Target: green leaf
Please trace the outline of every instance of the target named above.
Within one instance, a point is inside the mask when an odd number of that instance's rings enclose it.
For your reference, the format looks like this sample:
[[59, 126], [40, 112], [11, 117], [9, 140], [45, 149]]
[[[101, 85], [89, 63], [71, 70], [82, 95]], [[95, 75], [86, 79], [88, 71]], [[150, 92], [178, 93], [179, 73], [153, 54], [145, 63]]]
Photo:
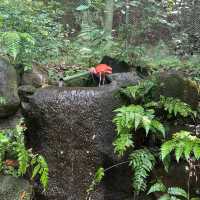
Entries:
[[158, 182], [156, 183], [150, 187], [150, 188], [147, 194], [149, 195], [150, 194], [156, 192], [166, 192], [167, 190], [165, 186], [162, 182]]
[[151, 126], [158, 131], [161, 132], [163, 137], [165, 138], [165, 129], [163, 125], [163, 124], [156, 120], [152, 120], [151, 122]]
[[148, 135], [151, 125], [151, 121], [148, 117], [144, 116], [143, 115], [142, 120], [143, 126], [145, 130], [146, 134], [147, 135]]
[[199, 144], [195, 144], [195, 146], [193, 148], [194, 155], [197, 160], [200, 158], [200, 145]]
[[183, 144], [179, 145], [178, 145], [175, 150], [175, 156], [178, 163], [179, 161], [179, 160], [182, 155], [184, 150], [184, 146], [181, 145]]
[[35, 179], [34, 178], [38, 173], [40, 169], [40, 164], [37, 164], [34, 168], [33, 170], [31, 179]]
[[123, 155], [123, 154], [127, 149], [127, 148], [135, 146], [133, 145], [132, 136], [131, 134], [130, 134], [122, 134], [118, 136], [113, 143], [115, 152], [119, 154], [119, 155]]
[[166, 141], [163, 145], [162, 143], [161, 150], [161, 157], [163, 161], [166, 157], [167, 156], [174, 150], [176, 144], [175, 144], [173, 140], [168, 140], [170, 141]]
[[95, 174], [95, 178], [94, 179], [96, 183], [100, 183], [103, 178], [105, 174], [104, 169], [103, 167], [100, 167]]
[[180, 196], [186, 198], [187, 198], [187, 193], [184, 189], [177, 187], [172, 187], [168, 188], [168, 193], [171, 195]]

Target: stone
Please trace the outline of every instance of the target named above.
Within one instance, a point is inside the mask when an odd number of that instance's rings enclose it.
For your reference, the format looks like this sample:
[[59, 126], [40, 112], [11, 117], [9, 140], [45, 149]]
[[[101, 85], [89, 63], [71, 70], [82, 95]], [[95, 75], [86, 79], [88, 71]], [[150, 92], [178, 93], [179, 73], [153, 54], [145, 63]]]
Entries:
[[184, 76], [179, 73], [175, 72], [169, 72], [165, 73], [166, 72], [159, 74], [157, 77], [158, 82], [158, 86], [155, 92], [154, 96], [157, 98], [161, 97], [159, 96], [161, 95], [169, 97], [173, 97], [178, 98], [192, 106], [195, 110], [198, 106], [199, 102], [199, 86], [190, 80], [185, 78], [184, 77]]
[[[115, 136], [115, 127], [111, 121], [114, 115], [113, 110], [117, 108], [122, 104], [121, 100], [114, 95], [124, 83], [117, 82], [114, 79], [111, 84], [100, 87], [83, 87], [65, 88], [51, 87], [38, 89], [29, 99], [31, 114], [26, 117], [29, 133], [27, 135], [29, 143], [35, 151], [45, 156], [49, 165], [49, 188], [44, 195], [40, 195], [39, 199], [58, 200], [81, 200], [86, 199], [86, 191], [91, 183], [95, 173], [96, 169], [100, 166], [108, 167], [121, 161], [114, 153], [112, 143]], [[91, 196], [91, 200], [116, 200], [127, 199], [132, 196], [131, 181], [131, 175], [130, 168], [126, 165], [114, 169], [106, 174], [105, 180]], [[124, 76], [129, 83], [135, 84], [141, 79], [136, 75]], [[119, 73], [118, 81], [123, 79]], [[127, 77], [132, 77], [129, 81]]]
[[17, 128], [16, 127], [16, 125], [19, 124], [20, 121], [23, 116], [22, 115], [20, 111], [20, 109], [16, 114], [6, 118], [5, 119], [1, 119], [0, 122], [0, 130], [11, 129]]
[[23, 195], [23, 200], [32, 200], [33, 198], [33, 188], [31, 184], [26, 180], [22, 178], [17, 178], [10, 176], [5, 176], [1, 175], [0, 178], [0, 199], [3, 200], [21, 200]]
[[48, 74], [44, 67], [36, 64], [33, 64], [32, 69], [32, 70], [25, 71], [23, 75], [22, 76], [21, 84], [24, 85], [31, 85], [35, 87], [36, 88], [43, 87], [44, 85], [48, 85], [49, 80], [48, 79]]
[[30, 85], [23, 85], [18, 88], [18, 93], [21, 100], [22, 101], [28, 102], [26, 101], [28, 101], [28, 97], [34, 94], [36, 90], [36, 88], [34, 86]]
[[20, 104], [20, 100], [17, 91], [17, 86], [18, 88], [17, 81], [17, 76], [16, 71], [12, 65], [5, 59], [4, 58], [0, 58], [0, 101], [0, 118], [5, 118], [12, 115], [16, 113], [16, 112], [19, 108]]

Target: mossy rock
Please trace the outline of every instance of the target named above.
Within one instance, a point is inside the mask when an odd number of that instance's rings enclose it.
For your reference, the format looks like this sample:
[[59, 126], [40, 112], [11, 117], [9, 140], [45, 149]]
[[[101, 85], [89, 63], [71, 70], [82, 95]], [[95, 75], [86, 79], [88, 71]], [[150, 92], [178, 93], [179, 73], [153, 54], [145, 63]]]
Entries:
[[198, 107], [199, 101], [199, 85], [192, 81], [188, 79], [184, 78], [184, 76], [175, 72], [170, 72], [172, 73], [163, 73], [159, 74], [156, 78], [158, 82], [158, 85], [153, 95], [155, 99], [157, 99], [162, 95], [164, 96], [178, 98], [187, 103], [193, 107], [193, 109], [196, 109]]

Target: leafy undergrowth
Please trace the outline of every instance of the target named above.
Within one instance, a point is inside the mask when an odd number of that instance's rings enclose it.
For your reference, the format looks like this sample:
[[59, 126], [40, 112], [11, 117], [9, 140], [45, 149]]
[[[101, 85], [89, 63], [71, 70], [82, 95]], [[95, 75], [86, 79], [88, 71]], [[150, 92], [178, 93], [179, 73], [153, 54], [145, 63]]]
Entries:
[[[198, 132], [192, 132], [185, 130], [179, 130], [175, 132], [169, 129], [173, 127], [167, 127], [165, 122], [169, 120], [177, 124], [179, 123], [179, 119], [184, 119], [185, 121], [189, 121], [195, 124], [196, 119], [199, 115], [197, 111], [192, 109], [190, 105], [177, 98], [162, 96], [159, 98], [153, 98], [153, 92], [158, 83], [153, 79], [151, 80], [145, 80], [134, 86], [129, 86], [120, 90], [120, 94], [121, 94], [130, 100], [128, 104], [114, 110], [115, 114], [113, 121], [116, 127], [116, 136], [113, 142], [115, 153], [120, 157], [124, 156], [130, 158], [129, 159], [105, 169], [102, 167], [99, 168], [88, 192], [88, 198], [90, 194], [105, 176], [107, 171], [112, 169], [114, 167], [119, 167], [120, 165], [129, 164], [130, 168], [132, 171], [132, 184], [134, 195], [134, 200], [138, 199], [141, 193], [147, 192], [147, 195], [159, 192], [161, 193], [159, 200], [178, 200], [182, 199], [193, 200], [199, 198], [191, 198], [190, 187], [190, 182], [192, 178], [197, 178], [197, 171], [199, 168], [198, 162], [200, 158], [200, 140], [198, 136]], [[188, 169], [186, 172], [188, 175], [187, 192], [183, 189], [177, 186], [173, 186], [167, 187], [160, 181], [151, 186], [149, 185], [155, 181], [150, 179], [152, 170], [155, 170], [155, 167], [164, 168], [167, 174], [169, 167], [175, 162], [169, 162], [172, 160], [176, 160], [178, 165], [180, 160], [184, 161]], [[136, 138], [142, 135], [146, 136], [146, 140], [151, 140], [151, 145], [147, 142], [135, 145]]]
[[27, 149], [25, 145], [24, 135], [24, 131], [26, 130], [25, 124], [22, 120], [16, 127], [15, 129], [9, 130], [4, 130], [0, 131], [0, 172], [4, 174], [5, 175], [10, 175], [15, 177], [19, 177], [28, 176], [31, 181], [37, 180], [39, 178], [41, 184], [44, 189], [46, 190], [48, 186], [48, 171], [49, 171], [47, 162], [43, 156], [39, 154], [34, 154], [31, 149]]

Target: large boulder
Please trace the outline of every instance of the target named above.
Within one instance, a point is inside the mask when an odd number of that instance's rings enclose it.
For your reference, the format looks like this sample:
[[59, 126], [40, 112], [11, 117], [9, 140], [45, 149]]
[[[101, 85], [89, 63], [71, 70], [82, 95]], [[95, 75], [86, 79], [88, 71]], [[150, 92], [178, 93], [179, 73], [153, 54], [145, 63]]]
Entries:
[[33, 189], [29, 182], [21, 178], [17, 178], [10, 176], [0, 176], [0, 199], [3, 200], [32, 200], [33, 198]]
[[[29, 139], [29, 144], [38, 152], [45, 156], [49, 165], [49, 188], [45, 195], [39, 197], [39, 199], [58, 200], [81, 200], [86, 199], [86, 191], [92, 181], [96, 169], [100, 166], [108, 167], [119, 162], [119, 158], [114, 155], [112, 144], [115, 134], [115, 128], [112, 122], [113, 115], [113, 110], [121, 105], [122, 101], [114, 96], [115, 92], [123, 85], [128, 83], [136, 84], [140, 78], [134, 73], [131, 75], [119, 75], [118, 79], [123, 82], [117, 84], [115, 80], [109, 85], [103, 86], [99, 88], [80, 88], [59, 88], [55, 87], [43, 88], [36, 91], [32, 97], [28, 97], [31, 110], [28, 110], [27, 117], [29, 121], [28, 125], [30, 132], [28, 135]], [[115, 200], [128, 199], [132, 196], [131, 192], [131, 176], [129, 168], [127, 165], [115, 169], [107, 174], [105, 181], [98, 187], [97, 192], [92, 193], [91, 200]], [[122, 81], [123, 77], [126, 78], [126, 81]]]
[[14, 68], [6, 59], [2, 58], [0, 58], [0, 118], [4, 118], [14, 114], [18, 109], [20, 104], [20, 100], [17, 91], [17, 86], [18, 88], [17, 81], [17, 76], [16, 72]]

